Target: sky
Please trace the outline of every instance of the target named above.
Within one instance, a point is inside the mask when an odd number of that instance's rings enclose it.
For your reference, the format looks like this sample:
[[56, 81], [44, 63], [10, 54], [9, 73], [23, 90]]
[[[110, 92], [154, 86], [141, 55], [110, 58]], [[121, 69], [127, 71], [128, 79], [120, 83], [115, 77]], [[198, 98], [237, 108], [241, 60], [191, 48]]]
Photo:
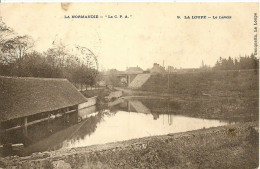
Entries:
[[[155, 63], [164, 64], [165, 67], [170, 66], [186, 68], [195, 68], [200, 66], [203, 60], [205, 64], [213, 66], [219, 57], [223, 58], [244, 56], [245, 54], [250, 55], [254, 50], [254, 13], [258, 14], [259, 8], [258, 3], [72, 3], [68, 4], [54, 3], [5, 3], [0, 5], [0, 15], [8, 26], [14, 29], [18, 34], [31, 36], [35, 41], [35, 49], [38, 51], [45, 51], [52, 46], [52, 42], [56, 39], [61, 39], [65, 45], [71, 46], [78, 45], [90, 48], [98, 58], [99, 68], [104, 70], [114, 68], [120, 70], [124, 70], [128, 67], [138, 66], [144, 69], [150, 68]], [[96, 15], [103, 16], [103, 18], [65, 19], [64, 16], [71, 16], [74, 15]], [[184, 19], [184, 16], [206, 16], [212, 18], [202, 19]], [[117, 15], [128, 16], [129, 18], [120, 19], [118, 18], [105, 18], [109, 15], [112, 16]], [[231, 19], [212, 19], [213, 16], [231, 16]], [[178, 15], [182, 19], [177, 19]]]

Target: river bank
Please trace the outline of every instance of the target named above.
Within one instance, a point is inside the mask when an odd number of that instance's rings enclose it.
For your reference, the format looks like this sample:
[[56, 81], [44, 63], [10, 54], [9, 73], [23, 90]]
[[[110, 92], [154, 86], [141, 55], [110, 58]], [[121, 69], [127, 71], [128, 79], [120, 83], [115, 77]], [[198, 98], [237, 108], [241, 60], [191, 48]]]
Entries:
[[[259, 98], [251, 95], [247, 95], [241, 96], [237, 94], [234, 90], [232, 95], [223, 96], [221, 95], [209, 95], [211, 96], [201, 94], [197, 96], [193, 96], [189, 94], [179, 94], [163, 93], [146, 91], [129, 89], [125, 88], [118, 88], [117, 86], [116, 90], [121, 90], [124, 94], [123, 98], [127, 100], [132, 99], [137, 99], [141, 101], [147, 107], [151, 109], [156, 113], [165, 113], [170, 112], [174, 114], [184, 115], [184, 116], [200, 118], [209, 119], [227, 120], [230, 121], [241, 122], [258, 121], [259, 117]], [[256, 92], [255, 95], [259, 95]]]
[[258, 141], [258, 122], [250, 122], [248, 123], [240, 123], [233, 125], [204, 129], [182, 133], [164, 135], [160, 136], [147, 137], [143, 138], [101, 145], [78, 148], [61, 150], [50, 152], [36, 153], [26, 157], [8, 157], [0, 159], [0, 167], [5, 168], [256, 168], [258, 165], [258, 152], [259, 148]]

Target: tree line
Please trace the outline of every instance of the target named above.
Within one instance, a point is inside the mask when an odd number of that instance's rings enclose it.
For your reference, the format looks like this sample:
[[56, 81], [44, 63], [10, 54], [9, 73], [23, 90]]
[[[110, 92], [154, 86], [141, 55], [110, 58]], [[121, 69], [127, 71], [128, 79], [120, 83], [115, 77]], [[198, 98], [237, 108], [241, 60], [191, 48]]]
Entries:
[[249, 55], [245, 55], [244, 57], [240, 56], [237, 60], [237, 58], [233, 59], [234, 58], [228, 57], [227, 59], [225, 58], [220, 57], [217, 61], [213, 69], [220, 70], [239, 70], [248, 69], [252, 69], [256, 70], [259, 69], [259, 58], [258, 58], [253, 54]]
[[[5, 76], [28, 77], [58, 78], [65, 78], [72, 82], [76, 84], [91, 86], [95, 85], [98, 75], [97, 67], [90, 62], [90, 58], [93, 57], [93, 53], [85, 52], [90, 50], [85, 47], [78, 46], [73, 48], [69, 48], [60, 41], [54, 40], [50, 48], [43, 52], [38, 52], [34, 50], [34, 40], [26, 34], [22, 36], [17, 34], [14, 30], [6, 25], [0, 17], [0, 75]], [[74, 51], [70, 50], [73, 49]]]

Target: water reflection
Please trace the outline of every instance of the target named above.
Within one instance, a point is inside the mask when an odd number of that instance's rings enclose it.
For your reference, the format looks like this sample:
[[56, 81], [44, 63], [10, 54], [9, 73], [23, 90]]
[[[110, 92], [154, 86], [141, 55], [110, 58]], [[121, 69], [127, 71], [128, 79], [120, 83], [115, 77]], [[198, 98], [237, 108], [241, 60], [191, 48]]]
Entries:
[[104, 121], [101, 123], [99, 123], [94, 133], [86, 136], [82, 139], [73, 142], [68, 140], [64, 146], [64, 148], [80, 147], [89, 145], [100, 144], [111, 142], [120, 141], [149, 136], [160, 135], [171, 133], [183, 132], [203, 128], [213, 127], [228, 124], [217, 120], [205, 120], [196, 118], [192, 118], [176, 115], [161, 114], [155, 121], [152, 114], [146, 114], [131, 112], [119, 111], [113, 116], [104, 116]]
[[[77, 139], [81, 139], [84, 135], [89, 134], [95, 131], [97, 122], [99, 122], [101, 118], [97, 111], [95, 106], [93, 106], [88, 108], [80, 110], [77, 112], [75, 112], [46, 121], [41, 122], [33, 125], [28, 126], [25, 128], [21, 128], [9, 131], [1, 132], [0, 135], [0, 141], [1, 145], [0, 150], [0, 156], [18, 155], [22, 156], [31, 154], [31, 153], [49, 150], [55, 150], [59, 149], [63, 147], [63, 142], [68, 139], [72, 141]], [[12, 144], [23, 145], [18, 147], [10, 147]]]
[[1, 144], [12, 143], [12, 144], [21, 143], [25, 146], [17, 151], [11, 151], [9, 146], [8, 152], [1, 148], [1, 156], [12, 155], [28, 155], [35, 152], [39, 152], [49, 150], [55, 150], [65, 148], [79, 147], [118, 141], [127, 140], [135, 138], [173, 133], [182, 132], [204, 128], [213, 127], [227, 124], [227, 122], [216, 120], [209, 120], [185, 116], [178, 114], [181, 108], [181, 106], [175, 102], [170, 102], [166, 100], [133, 100], [127, 100], [119, 99], [109, 103], [106, 109], [99, 110], [94, 106], [90, 107], [68, 115], [56, 118], [50, 121], [47, 121], [30, 126], [29, 125], [25, 133], [23, 128], [4, 133], [1, 133]]

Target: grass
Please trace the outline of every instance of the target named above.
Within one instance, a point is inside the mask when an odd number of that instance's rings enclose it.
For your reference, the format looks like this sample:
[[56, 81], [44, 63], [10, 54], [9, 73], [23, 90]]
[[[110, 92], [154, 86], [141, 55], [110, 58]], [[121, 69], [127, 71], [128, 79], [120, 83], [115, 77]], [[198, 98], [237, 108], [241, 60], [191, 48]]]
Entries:
[[109, 90], [104, 88], [102, 89], [87, 90], [81, 91], [81, 92], [84, 96], [88, 98], [96, 96], [100, 97], [104, 97], [109, 94]]
[[235, 71], [213, 71], [209, 72], [205, 72], [187, 73], [180, 74], [160, 75], [152, 75], [150, 79], [142, 86], [140, 90], [145, 91], [155, 91], [159, 93], [167, 93], [176, 95], [181, 94], [195, 96], [200, 96], [204, 93], [212, 95], [223, 96], [227, 96], [238, 95], [243, 96], [258, 97], [259, 81], [259, 74], [254, 71], [245, 71], [241, 72]]
[[[191, 117], [206, 118], [234, 121], [258, 121], [259, 117], [259, 76], [258, 72], [252, 71], [212, 71], [210, 72], [182, 73], [183, 74], [158, 75], [152, 75], [151, 78], [137, 91], [155, 92], [161, 95], [167, 94], [171, 97], [165, 103], [156, 101], [152, 102], [151, 100], [147, 101], [143, 101], [147, 107], [154, 110], [158, 113], [164, 113], [168, 110], [166, 108], [170, 109], [170, 111], [176, 114], [191, 116]], [[179, 99], [183, 101], [175, 102]], [[168, 86], [168, 80], [169, 82], [169, 89]]]

